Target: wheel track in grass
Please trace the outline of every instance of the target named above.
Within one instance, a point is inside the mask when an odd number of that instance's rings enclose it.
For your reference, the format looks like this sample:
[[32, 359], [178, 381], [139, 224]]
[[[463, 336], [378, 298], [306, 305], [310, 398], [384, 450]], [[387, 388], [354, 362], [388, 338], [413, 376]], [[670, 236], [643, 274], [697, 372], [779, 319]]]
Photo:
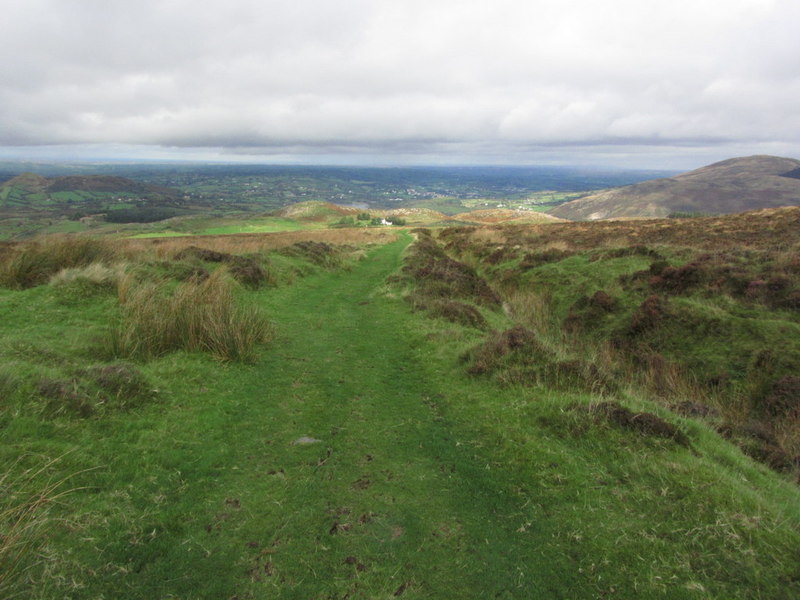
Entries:
[[258, 293], [277, 331], [255, 365], [210, 366], [202, 356], [165, 357], [156, 368], [181, 374], [170, 388], [170, 402], [136, 418], [126, 416], [117, 423], [125, 432], [107, 436], [103, 423], [84, 429], [75, 443], [84, 449], [91, 463], [107, 465], [91, 481], [99, 504], [84, 507], [93, 522], [80, 533], [92, 546], [83, 545], [70, 575], [76, 583], [58, 582], [81, 597], [170, 598], [449, 598], [467, 597], [546, 598], [561, 559], [541, 558], [554, 533], [542, 526], [537, 535], [519, 535], [521, 500], [489, 453], [472, 444], [436, 404], [451, 392], [431, 362], [431, 344], [425, 343], [405, 302], [386, 293], [386, 278], [399, 269], [410, 237], [404, 234], [398, 241], [372, 249], [349, 269], [317, 272], [287, 286]]
[[[460, 446], [451, 425], [435, 408], [436, 398], [448, 392], [432, 380], [405, 304], [383, 293], [386, 278], [399, 268], [406, 239], [378, 248], [350, 270], [321, 274], [273, 294], [269, 302], [279, 335], [263, 366], [270, 382], [265, 401], [280, 408], [282, 415], [273, 420], [274, 452], [263, 468], [282, 481], [275, 501], [292, 510], [290, 515], [279, 517], [269, 578], [283, 576], [282, 597], [390, 597], [394, 594], [410, 597], [466, 598], [479, 589], [488, 596], [526, 597], [546, 593], [545, 578], [531, 579], [529, 549], [518, 543], [521, 536], [509, 524], [519, 502], [504, 495], [503, 486], [467, 446]], [[319, 439], [319, 443], [291, 445], [303, 436]], [[303, 556], [309, 564], [297, 570], [297, 557]], [[263, 578], [247, 585], [264, 585]]]

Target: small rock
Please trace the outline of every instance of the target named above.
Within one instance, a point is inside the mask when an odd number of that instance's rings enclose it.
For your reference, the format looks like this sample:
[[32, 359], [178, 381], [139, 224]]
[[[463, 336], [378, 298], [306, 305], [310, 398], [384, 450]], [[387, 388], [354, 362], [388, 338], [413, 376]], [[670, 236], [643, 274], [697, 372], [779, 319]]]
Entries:
[[321, 440], [306, 436], [303, 436], [293, 441], [290, 445], [307, 445], [312, 444], [319, 443], [323, 440]]

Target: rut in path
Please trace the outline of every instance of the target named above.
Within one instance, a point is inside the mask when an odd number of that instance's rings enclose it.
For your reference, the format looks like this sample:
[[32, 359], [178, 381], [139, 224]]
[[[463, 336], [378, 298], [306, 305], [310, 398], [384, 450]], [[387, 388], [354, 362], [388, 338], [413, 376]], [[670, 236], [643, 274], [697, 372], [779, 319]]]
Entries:
[[281, 484], [270, 488], [270, 505], [282, 507], [273, 515], [278, 551], [272, 559], [275, 570], [290, 574], [295, 567], [281, 563], [282, 556], [314, 556], [313, 577], [304, 571], [304, 589], [312, 595], [326, 589], [346, 590], [349, 583], [340, 581], [349, 562], [363, 567], [359, 574], [360, 587], [390, 595], [405, 585], [437, 590], [436, 597], [468, 597], [475, 587], [500, 591], [520, 585], [529, 593], [543, 589], [529, 577], [519, 558], [547, 544], [547, 532], [540, 538], [518, 535], [520, 498], [510, 496], [502, 474], [487, 468], [487, 461], [443, 414], [439, 404], [449, 392], [445, 379], [433, 368], [406, 304], [385, 294], [385, 278], [399, 268], [405, 240], [377, 249], [352, 269], [317, 275], [270, 294], [268, 302], [278, 330], [278, 340], [259, 369], [264, 375], [264, 385], [250, 401], [266, 413], [259, 417], [242, 414], [242, 418], [259, 420], [258, 435], [271, 435], [273, 441], [252, 468], [275, 475]]

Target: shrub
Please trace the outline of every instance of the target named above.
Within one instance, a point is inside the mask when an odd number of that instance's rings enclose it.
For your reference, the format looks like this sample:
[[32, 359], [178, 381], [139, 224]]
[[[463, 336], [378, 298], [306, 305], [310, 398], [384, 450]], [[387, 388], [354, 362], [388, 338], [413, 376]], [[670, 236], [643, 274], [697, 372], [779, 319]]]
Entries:
[[306, 259], [318, 266], [329, 268], [334, 268], [342, 265], [343, 262], [341, 249], [325, 242], [307, 241], [302, 241], [281, 249], [280, 253], [288, 256], [292, 256]]
[[459, 298], [471, 300], [480, 305], [490, 307], [500, 305], [500, 298], [484, 279], [480, 277], [472, 267], [449, 258], [443, 249], [429, 236], [420, 236], [406, 260], [403, 272], [415, 282], [419, 296], [443, 299]]
[[800, 377], [791, 375], [785, 376], [774, 382], [768, 394], [764, 400], [764, 408], [768, 414], [777, 417], [796, 416], [800, 416]]
[[707, 275], [702, 265], [697, 262], [691, 262], [679, 267], [666, 266], [662, 269], [659, 274], [653, 276], [650, 280], [649, 284], [653, 289], [675, 294], [683, 293], [693, 287], [696, 287], [704, 281]]
[[256, 289], [268, 283], [274, 283], [274, 278], [253, 258], [235, 256], [229, 263], [228, 270], [233, 277], [243, 285], [252, 289]]
[[657, 295], [652, 295], [647, 297], [632, 315], [629, 330], [631, 334], [636, 335], [659, 326], [670, 316], [670, 311], [666, 300]]
[[111, 331], [108, 340], [108, 351], [113, 357], [136, 358], [149, 358], [180, 350], [209, 352], [222, 360], [251, 361], [255, 359], [255, 346], [270, 339], [270, 328], [266, 319], [256, 307], [239, 305], [236, 301], [232, 283], [225, 270], [217, 270], [205, 280], [191, 280], [181, 284], [170, 294], [164, 284], [140, 284], [135, 288], [124, 282], [119, 292], [122, 305], [122, 319]]
[[564, 321], [564, 327], [568, 332], [577, 333], [584, 329], [584, 327], [596, 325], [605, 315], [613, 313], [617, 310], [619, 304], [618, 300], [602, 290], [598, 290], [591, 297], [583, 296], [576, 301], [570, 308], [568, 313]]
[[543, 250], [526, 254], [520, 263], [520, 268], [525, 269], [532, 269], [547, 264], [561, 261], [574, 255], [575, 252], [553, 248]]
[[654, 414], [646, 412], [634, 412], [614, 401], [600, 403], [590, 406], [589, 411], [613, 425], [639, 433], [645, 436], [671, 439], [684, 446], [689, 446], [689, 441], [685, 434], [673, 425]]
[[482, 344], [474, 348], [461, 357], [463, 361], [469, 362], [468, 373], [475, 375], [487, 374], [497, 370], [509, 364], [516, 365], [531, 365], [541, 362], [547, 362], [549, 353], [542, 345], [534, 332], [521, 326], [518, 326], [502, 332], [496, 332]]

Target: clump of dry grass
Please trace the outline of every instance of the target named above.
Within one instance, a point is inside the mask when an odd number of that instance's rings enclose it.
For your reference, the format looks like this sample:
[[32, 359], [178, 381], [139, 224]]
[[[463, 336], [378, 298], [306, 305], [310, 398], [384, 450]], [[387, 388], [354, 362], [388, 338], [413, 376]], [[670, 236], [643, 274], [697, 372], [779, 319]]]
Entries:
[[6, 469], [0, 476], [0, 595], [4, 597], [13, 597], [19, 592], [20, 580], [26, 561], [30, 560], [34, 549], [43, 539], [52, 520], [49, 511], [50, 506], [60, 498], [74, 490], [64, 489], [66, 479], [54, 480], [48, 477], [46, 473], [58, 458], [39, 468], [29, 468], [16, 475], [20, 460]]
[[235, 285], [225, 269], [219, 269], [203, 280], [194, 279], [180, 284], [171, 293], [165, 283], [137, 283], [131, 278], [125, 278], [117, 289], [122, 311], [120, 322], [111, 330], [108, 340], [108, 351], [113, 357], [136, 358], [151, 358], [177, 350], [209, 352], [222, 360], [249, 362], [255, 360], [255, 346], [270, 339], [270, 327], [268, 321], [257, 307], [240, 305], [235, 296]]
[[546, 291], [530, 289], [511, 289], [505, 296], [504, 306], [509, 316], [516, 322], [535, 331], [539, 336], [559, 345], [564, 344], [564, 333], [558, 320], [554, 313], [550, 294]]
[[90, 296], [113, 293], [118, 283], [126, 271], [127, 264], [121, 263], [110, 265], [99, 263], [93, 263], [86, 266], [62, 269], [50, 278], [49, 285], [58, 288], [61, 302], [77, 301]]
[[50, 236], [35, 241], [17, 245], [4, 254], [4, 259], [0, 265], [0, 285], [14, 289], [25, 289], [46, 283], [50, 278], [61, 270], [88, 266], [94, 263], [108, 264], [116, 259], [116, 252], [113, 245], [105, 241], [90, 238], [73, 236]]

